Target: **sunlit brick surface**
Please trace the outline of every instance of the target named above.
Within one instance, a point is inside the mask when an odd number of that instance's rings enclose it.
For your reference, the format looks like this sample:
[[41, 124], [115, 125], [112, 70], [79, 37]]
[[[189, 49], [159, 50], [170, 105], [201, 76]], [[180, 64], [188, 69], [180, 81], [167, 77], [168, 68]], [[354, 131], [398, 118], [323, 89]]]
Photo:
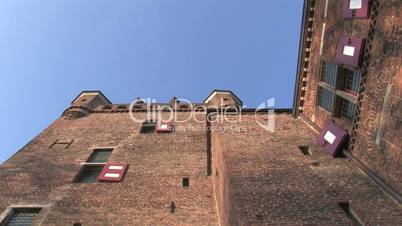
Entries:
[[[0, 212], [12, 204], [45, 204], [49, 203], [53, 204], [42, 225], [71, 225], [76, 222], [88, 225], [217, 225], [218, 219], [216, 211], [211, 180], [206, 174], [206, 140], [205, 131], [177, 131], [171, 134], [139, 134], [140, 123], [133, 123], [127, 113], [112, 113], [110, 114], [92, 114], [86, 117], [72, 120], [59, 119], [18, 153], [0, 167]], [[71, 183], [80, 168], [80, 164], [86, 161], [91, 153], [91, 148], [97, 147], [115, 147], [109, 161], [130, 164], [127, 174], [122, 183], [107, 183], [83, 184]], [[74, 139], [73, 144], [67, 149], [62, 146], [49, 147], [55, 140], [60, 138]], [[184, 123], [176, 123], [176, 126], [205, 126], [205, 114], [202, 123], [192, 121]], [[182, 180], [185, 176], [190, 178], [190, 187], [182, 188]], [[175, 213], [171, 213], [170, 205], [173, 200], [176, 206]], [[184, 118], [187, 113], [179, 113], [180, 117]]]
[[[254, 115], [242, 117], [243, 122], [235, 124], [246, 129], [243, 133], [213, 132], [213, 149], [214, 171], [213, 177], [219, 205], [220, 218], [224, 225], [353, 225], [351, 221], [338, 205], [338, 202], [349, 201], [352, 209], [362, 222], [368, 225], [402, 225], [402, 207], [388, 197], [364, 174], [350, 162], [346, 159], [334, 159], [315, 143], [316, 134], [301, 120], [292, 119], [289, 114], [278, 114], [276, 118], [276, 129], [273, 134], [255, 126]], [[309, 146], [312, 155], [304, 155], [297, 146]], [[214, 124], [215, 128], [233, 127], [232, 123], [219, 122]], [[258, 116], [263, 119], [267, 116]]]

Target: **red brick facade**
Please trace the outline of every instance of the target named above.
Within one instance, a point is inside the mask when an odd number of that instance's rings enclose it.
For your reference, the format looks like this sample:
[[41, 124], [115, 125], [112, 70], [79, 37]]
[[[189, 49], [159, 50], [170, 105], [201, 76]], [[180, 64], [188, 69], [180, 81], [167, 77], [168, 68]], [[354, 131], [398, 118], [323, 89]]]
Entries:
[[[396, 190], [402, 193], [402, 145], [401, 141], [402, 133], [402, 103], [401, 88], [402, 72], [401, 68], [402, 62], [401, 32], [402, 16], [401, 18], [402, 1], [378, 0], [369, 1], [370, 7], [368, 19], [353, 19], [344, 17], [344, 1], [308, 0], [306, 4], [306, 11], [300, 57], [298, 83], [295, 105], [298, 115], [305, 117], [321, 129], [327, 121], [332, 120], [349, 132], [351, 136], [349, 151], [353, 155]], [[362, 77], [358, 96], [356, 100], [357, 112], [353, 119], [349, 121], [327, 111], [318, 104], [318, 89], [322, 73], [321, 66], [323, 62], [339, 63], [336, 58], [339, 41], [344, 36], [349, 37], [360, 37], [365, 39], [364, 53], [361, 58], [361, 66], [355, 70], [361, 71]]]
[[[203, 103], [194, 104], [184, 103], [175, 98], [165, 104], [153, 104], [148, 107], [171, 106], [179, 118], [170, 122], [174, 132], [162, 131], [159, 123], [168, 117], [168, 112], [163, 112], [159, 118], [147, 114], [147, 104], [139, 100], [134, 104], [113, 105], [100, 91], [88, 91], [80, 94], [62, 116], [8, 160], [0, 166], [0, 226], [12, 218], [15, 209], [41, 207], [39, 215], [35, 218], [34, 225], [278, 225], [320, 226], [325, 225], [402, 225], [402, 204], [386, 189], [390, 188], [399, 195], [402, 190], [402, 121], [401, 16], [402, 2], [391, 0], [370, 0], [369, 19], [344, 19], [345, 0], [305, 0], [300, 56], [293, 115], [288, 109], [275, 112], [275, 132], [268, 131], [255, 122], [269, 123], [268, 110], [255, 113], [255, 109], [244, 109], [239, 113], [235, 112], [243, 103], [231, 91], [217, 90], [211, 93]], [[341, 90], [334, 90], [336, 97], [331, 112], [318, 104], [318, 87], [327, 87], [320, 78], [322, 62], [340, 63], [337, 59], [339, 39], [344, 36], [365, 38], [359, 69], [344, 65], [348, 69], [361, 71], [362, 81], [356, 97]], [[128, 167], [125, 175], [114, 182], [81, 183], [81, 176], [87, 167], [103, 167], [107, 163], [90, 162], [94, 149], [114, 149], [106, 162]], [[330, 119], [350, 134], [348, 158], [333, 158], [317, 142], [318, 132]], [[356, 103], [356, 111], [352, 119], [347, 120], [339, 115], [338, 96]], [[230, 105], [230, 115], [223, 115], [216, 110]], [[134, 122], [132, 116], [141, 119]], [[338, 79], [336, 83], [346, 80]], [[162, 112], [154, 109], [154, 113]]]

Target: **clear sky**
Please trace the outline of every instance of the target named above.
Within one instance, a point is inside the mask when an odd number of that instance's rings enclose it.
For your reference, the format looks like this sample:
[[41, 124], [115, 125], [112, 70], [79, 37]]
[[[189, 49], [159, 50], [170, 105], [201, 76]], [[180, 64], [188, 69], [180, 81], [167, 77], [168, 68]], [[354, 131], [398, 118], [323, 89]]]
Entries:
[[101, 90], [113, 103], [128, 103], [138, 96], [155, 98], [159, 102], [167, 102], [173, 95], [200, 103], [214, 89], [229, 89], [236, 93], [248, 107], [256, 107], [265, 100], [275, 96], [277, 107], [291, 107], [294, 87], [303, 0], [79, 0], [0, 0], [0, 7], [0, 116], [0, 163], [6, 160], [62, 114], [75, 97], [83, 90]]

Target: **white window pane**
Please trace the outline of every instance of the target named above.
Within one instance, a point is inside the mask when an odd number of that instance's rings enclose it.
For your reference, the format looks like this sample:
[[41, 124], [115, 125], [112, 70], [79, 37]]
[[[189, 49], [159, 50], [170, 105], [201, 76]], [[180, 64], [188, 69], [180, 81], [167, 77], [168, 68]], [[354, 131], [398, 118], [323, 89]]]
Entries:
[[113, 178], [117, 178], [121, 175], [119, 174], [111, 173], [107, 173], [106, 172], [105, 177]]
[[107, 169], [114, 170], [121, 170], [124, 168], [121, 166], [109, 166], [109, 168]]
[[362, 7], [362, 0], [350, 0], [349, 7], [349, 9], [361, 9]]
[[351, 46], [344, 46], [343, 54], [346, 55], [350, 56], [354, 56], [355, 51], [355, 47]]
[[336, 138], [336, 136], [332, 133], [329, 131], [327, 131], [324, 137], [325, 140], [331, 144], [333, 144]]

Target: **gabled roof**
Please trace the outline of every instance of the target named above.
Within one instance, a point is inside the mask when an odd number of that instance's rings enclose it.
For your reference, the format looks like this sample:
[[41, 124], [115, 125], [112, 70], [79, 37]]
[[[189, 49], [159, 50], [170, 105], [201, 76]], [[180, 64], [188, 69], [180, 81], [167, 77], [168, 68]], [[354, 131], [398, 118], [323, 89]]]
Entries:
[[212, 97], [218, 93], [225, 93], [229, 94], [239, 103], [242, 107], [243, 103], [240, 98], [235, 95], [231, 90], [220, 90], [216, 89], [214, 90], [213, 90], [203, 102], [204, 103], [205, 103], [211, 99], [214, 98]]
[[72, 102], [72, 104], [78, 100], [81, 96], [86, 95], [95, 94], [100, 95], [102, 99], [109, 104], [113, 104], [112, 103], [101, 91], [95, 90], [84, 90], [86, 91], [82, 91]]

